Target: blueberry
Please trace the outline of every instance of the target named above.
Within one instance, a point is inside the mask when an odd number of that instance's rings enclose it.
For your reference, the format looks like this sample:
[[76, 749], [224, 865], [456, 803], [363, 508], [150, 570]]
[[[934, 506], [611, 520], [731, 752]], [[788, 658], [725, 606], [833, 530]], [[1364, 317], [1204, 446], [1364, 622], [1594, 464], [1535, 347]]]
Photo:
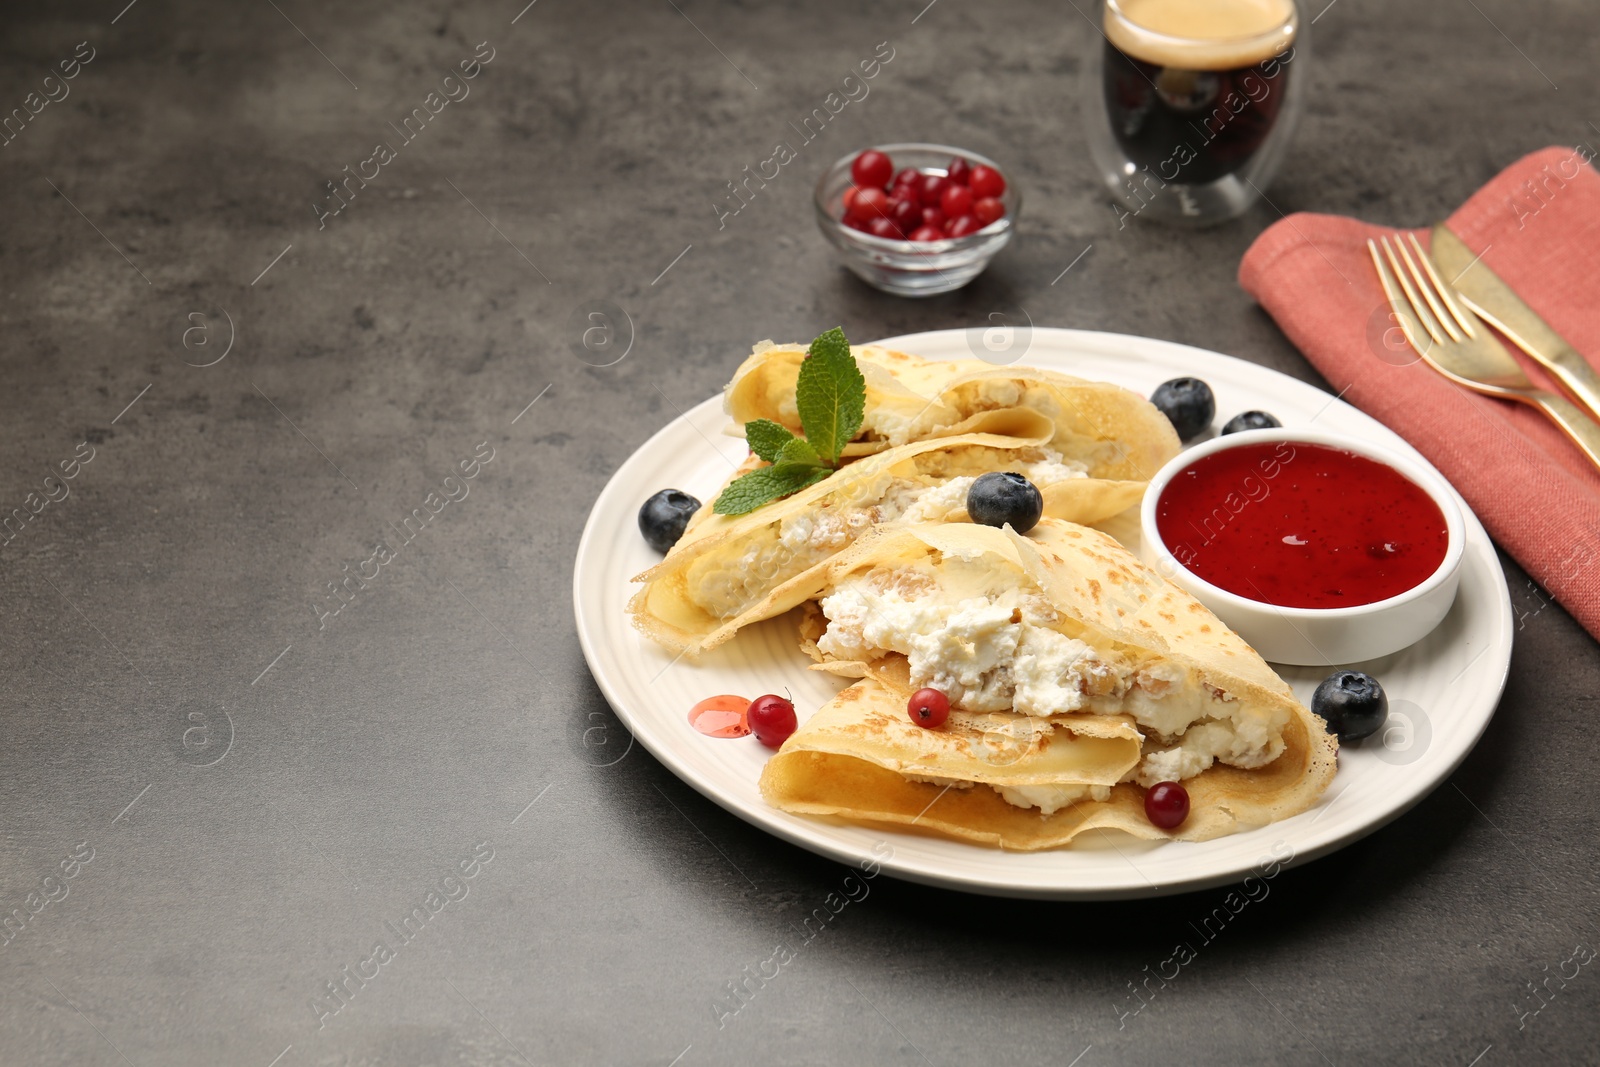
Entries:
[[1381, 684], [1369, 675], [1358, 671], [1342, 670], [1331, 675], [1318, 686], [1312, 699], [1312, 711], [1326, 722], [1329, 728], [1343, 742], [1358, 741], [1381, 729], [1387, 718], [1388, 702]]
[[677, 543], [694, 513], [701, 507], [701, 502], [692, 496], [676, 489], [665, 489], [651, 496], [643, 505], [638, 514], [638, 524], [645, 541], [658, 552], [666, 553]]
[[1150, 401], [1167, 416], [1181, 440], [1188, 441], [1208, 428], [1215, 414], [1215, 398], [1208, 384], [1196, 378], [1185, 377], [1170, 380], [1157, 387]]
[[1281, 423], [1275, 416], [1261, 411], [1254, 410], [1244, 412], [1230, 419], [1224, 426], [1221, 433], [1225, 435], [1243, 431], [1281, 427]]
[[1023, 475], [1013, 472], [989, 472], [978, 477], [969, 488], [966, 503], [968, 514], [974, 522], [999, 528], [1009, 523], [1018, 534], [1029, 532], [1037, 523], [1043, 514], [1043, 499], [1038, 489]]

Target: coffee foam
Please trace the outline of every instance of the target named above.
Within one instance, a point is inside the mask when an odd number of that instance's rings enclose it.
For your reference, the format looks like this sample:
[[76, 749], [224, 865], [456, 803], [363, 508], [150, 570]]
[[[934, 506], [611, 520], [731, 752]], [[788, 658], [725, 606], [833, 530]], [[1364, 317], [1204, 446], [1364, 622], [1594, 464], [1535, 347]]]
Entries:
[[1104, 32], [1113, 45], [1129, 56], [1155, 65], [1196, 70], [1223, 70], [1259, 64], [1292, 46], [1298, 27], [1298, 16], [1292, 0], [1110, 0], [1105, 7]]

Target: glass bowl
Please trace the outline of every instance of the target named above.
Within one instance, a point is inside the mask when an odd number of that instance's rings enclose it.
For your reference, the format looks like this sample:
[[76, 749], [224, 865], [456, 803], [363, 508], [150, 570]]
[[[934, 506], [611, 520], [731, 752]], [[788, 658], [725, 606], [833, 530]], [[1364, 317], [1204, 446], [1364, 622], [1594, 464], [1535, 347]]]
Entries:
[[873, 287], [902, 296], [927, 296], [951, 291], [966, 285], [986, 267], [990, 259], [1008, 243], [1023, 199], [1010, 175], [990, 159], [963, 149], [935, 144], [907, 143], [873, 146], [891, 157], [896, 172], [909, 167], [925, 174], [946, 175], [949, 162], [955, 157], [994, 168], [1007, 176], [1007, 188], [999, 199], [1007, 211], [1001, 218], [968, 236], [924, 242], [877, 237], [844, 225], [842, 196], [852, 184], [850, 170], [858, 151], [842, 157], [824, 172], [815, 186], [814, 205], [820, 230], [839, 252], [846, 267]]

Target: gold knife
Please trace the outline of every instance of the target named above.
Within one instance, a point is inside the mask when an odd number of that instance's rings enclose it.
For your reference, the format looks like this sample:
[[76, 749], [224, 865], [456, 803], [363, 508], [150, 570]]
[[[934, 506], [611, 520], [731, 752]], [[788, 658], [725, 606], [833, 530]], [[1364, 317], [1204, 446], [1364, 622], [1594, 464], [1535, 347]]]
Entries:
[[1586, 408], [1591, 416], [1600, 419], [1600, 378], [1590, 364], [1469, 249], [1463, 241], [1441, 223], [1432, 230], [1431, 253], [1445, 278], [1470, 309], [1513, 342], [1548, 371]]

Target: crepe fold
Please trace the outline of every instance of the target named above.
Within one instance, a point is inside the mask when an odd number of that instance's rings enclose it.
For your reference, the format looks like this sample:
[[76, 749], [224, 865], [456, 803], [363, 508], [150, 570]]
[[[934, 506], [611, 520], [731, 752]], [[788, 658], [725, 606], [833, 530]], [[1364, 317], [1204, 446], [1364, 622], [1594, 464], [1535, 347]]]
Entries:
[[632, 579], [644, 584], [627, 606], [635, 625], [650, 638], [674, 651], [694, 656], [724, 643], [743, 626], [783, 613], [815, 595], [819, 588], [812, 579], [827, 560], [868, 531], [904, 512], [930, 520], [968, 523], [959, 480], [994, 470], [1031, 471], [1044, 499], [1045, 515], [1091, 523], [1124, 511], [1140, 499], [1146, 482], [1095, 477], [1084, 473], [1085, 461], [1071, 452], [1051, 461], [1056, 449], [1045, 450], [1055, 425], [1041, 413], [1022, 407], [981, 412], [970, 423], [983, 431], [915, 442], [855, 459], [816, 485], [742, 516], [717, 515], [706, 504], [694, 517], [681, 540], [660, 563]]
[[[866, 381], [866, 402], [861, 434], [845, 448], [846, 456], [869, 454], [913, 441], [972, 432], [975, 419], [987, 411], [1017, 407], [1038, 411], [1052, 421], [1051, 448], [1088, 460], [1092, 477], [1122, 480], [1146, 480], [1179, 451], [1180, 443], [1169, 421], [1147, 399], [1122, 387], [1037, 368], [997, 366], [980, 360], [935, 361], [869, 344], [851, 348]], [[797, 433], [801, 428], [794, 394], [800, 366], [808, 351], [806, 346], [761, 342], [739, 368], [724, 392], [724, 407], [735, 423], [730, 432], [741, 435], [743, 425], [758, 418], [774, 421]]]
[[[1336, 771], [1336, 743], [1263, 660], [1198, 602], [1151, 571], [1107, 535], [1074, 524], [1045, 520], [1027, 537], [975, 525], [888, 528], [834, 558], [820, 584], [833, 589], [855, 577], [915, 572], [939, 579], [951, 567], [994, 571], [993, 588], [1014, 587], [1044, 598], [1054, 631], [1086, 644], [1104, 661], [1128, 664], [1134, 683], [1052, 707], [972, 713], [953, 709], [945, 728], [924, 729], [910, 722], [906, 701], [917, 684], [899, 651], [845, 660], [817, 646], [826, 618], [810, 609], [802, 626], [802, 645], [831, 672], [862, 678], [808, 718], [768, 763], [760, 783], [767, 802], [792, 813], [907, 826], [1015, 851], [1059, 848], [1090, 829], [1117, 830], [1146, 839], [1206, 840], [1287, 818], [1311, 807]], [[1190, 816], [1174, 832], [1157, 828], [1144, 815], [1143, 798], [1152, 765], [1159, 770], [1191, 730], [1216, 730], [1225, 715], [1230, 728], [1270, 739], [1253, 766], [1231, 765], [1222, 758], [1179, 776], [1191, 800]], [[1185, 692], [1202, 694], [1191, 722], [1161, 722], [1163, 700], [1180, 699]], [[1158, 674], [1170, 683], [1165, 696], [1132, 693]], [[1042, 786], [1051, 803], [1036, 803]]]
[[[1285, 752], [1264, 768], [1249, 771], [1218, 764], [1183, 782], [1191, 800], [1191, 814], [1175, 832], [1151, 825], [1143, 809], [1144, 790], [1131, 782], [1114, 785], [1107, 800], [1080, 799], [1046, 816], [1034, 808], [1014, 806], [992, 788], [952, 788], [942, 783], [916, 780], [914, 767], [936, 764], [942, 771], [926, 771], [927, 776], [950, 777], [949, 763], [923, 741], [921, 750], [886, 753], [894, 735], [888, 724], [935, 735], [910, 723], [903, 698], [870, 679], [847, 688], [812, 716], [768, 763], [759, 782], [762, 794], [771, 805], [796, 814], [836, 818], [849, 822], [921, 829], [974, 843], [1016, 851], [1033, 851], [1064, 847], [1087, 830], [1117, 830], [1137, 838], [1206, 841], [1304, 812], [1326, 786], [1316, 783], [1322, 760], [1331, 773], [1332, 760], [1318, 729], [1297, 716], [1285, 730]], [[1003, 774], [968, 779], [979, 785], [1011, 785], [1020, 777], [1036, 778], [1037, 763], [1024, 754]], [[1106, 742], [1073, 734], [1065, 723], [1052, 736], [1071, 750]], [[1092, 762], [1094, 757], [1072, 756], [1077, 763]], [[879, 734], [881, 742], [864, 739]]]

